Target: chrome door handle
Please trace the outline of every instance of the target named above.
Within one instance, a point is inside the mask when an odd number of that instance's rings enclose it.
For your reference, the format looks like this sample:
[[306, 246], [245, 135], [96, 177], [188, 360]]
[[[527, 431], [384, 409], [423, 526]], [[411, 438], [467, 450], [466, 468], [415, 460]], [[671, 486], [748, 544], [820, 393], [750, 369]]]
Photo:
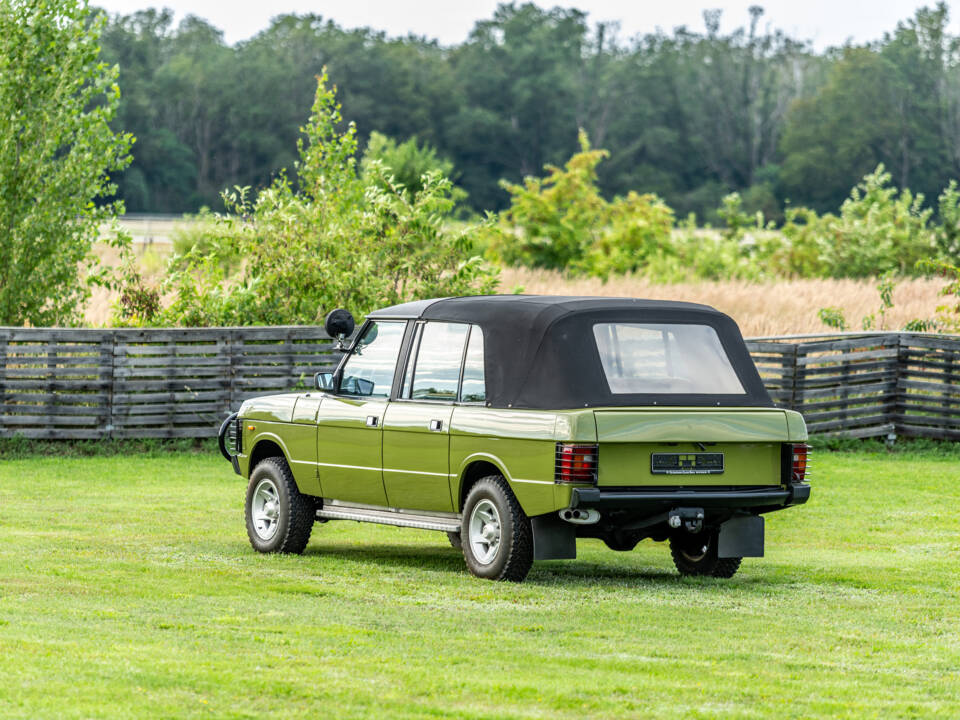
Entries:
[[370, 415], [366, 419], [366, 426], [371, 427], [378, 427], [378, 417]]
[[429, 429], [432, 431], [441, 431], [443, 427], [443, 420], [434, 419], [429, 422]]

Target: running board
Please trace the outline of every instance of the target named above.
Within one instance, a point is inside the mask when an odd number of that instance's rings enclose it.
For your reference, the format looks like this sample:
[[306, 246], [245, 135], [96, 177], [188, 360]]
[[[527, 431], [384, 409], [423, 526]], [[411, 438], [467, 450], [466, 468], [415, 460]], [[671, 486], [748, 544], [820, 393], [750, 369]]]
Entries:
[[444, 517], [386, 510], [377, 510], [366, 508], [357, 508], [339, 505], [330, 505], [317, 510], [316, 517], [320, 519], [353, 520], [359, 522], [368, 522], [403, 527], [450, 532], [460, 532], [461, 526], [460, 521], [454, 517]]

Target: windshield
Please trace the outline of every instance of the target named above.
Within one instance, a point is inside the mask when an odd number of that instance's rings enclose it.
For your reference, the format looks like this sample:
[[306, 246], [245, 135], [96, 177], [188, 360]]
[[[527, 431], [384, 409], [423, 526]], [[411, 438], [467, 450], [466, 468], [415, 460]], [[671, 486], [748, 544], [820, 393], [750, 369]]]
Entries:
[[733, 368], [714, 329], [707, 325], [685, 324], [597, 323], [593, 328], [603, 370], [610, 392], [614, 394], [715, 394], [722, 395], [745, 394], [744, 389]]

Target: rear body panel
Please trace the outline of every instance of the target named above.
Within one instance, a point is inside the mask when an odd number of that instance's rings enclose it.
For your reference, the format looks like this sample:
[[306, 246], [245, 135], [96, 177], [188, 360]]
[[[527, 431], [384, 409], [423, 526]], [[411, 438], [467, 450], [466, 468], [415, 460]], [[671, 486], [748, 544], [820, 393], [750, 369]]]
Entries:
[[[701, 408], [697, 409], [647, 408], [643, 409], [603, 409], [594, 411], [599, 449], [598, 487], [630, 487], [767, 486], [781, 484], [781, 444], [791, 441], [791, 427], [785, 411], [777, 409], [753, 408]], [[676, 469], [664, 470], [674, 458]], [[701, 463], [696, 456], [710, 456]], [[697, 469], [710, 466], [711, 470]]]

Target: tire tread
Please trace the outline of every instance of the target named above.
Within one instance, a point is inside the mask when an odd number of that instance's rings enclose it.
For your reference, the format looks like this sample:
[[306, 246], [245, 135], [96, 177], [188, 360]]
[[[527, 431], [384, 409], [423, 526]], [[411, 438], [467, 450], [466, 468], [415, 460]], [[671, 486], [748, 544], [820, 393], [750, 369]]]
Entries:
[[[481, 478], [470, 488], [465, 509], [470, 503], [470, 497], [485, 485], [493, 485], [499, 492], [505, 501], [510, 516], [512, 531], [509, 546], [505, 548], [507, 553], [505, 562], [499, 573], [490, 579], [520, 582], [525, 579], [533, 564], [533, 535], [530, 521], [522, 509], [506, 480], [501, 475], [490, 475]], [[470, 552], [468, 544], [464, 542], [464, 554]], [[464, 515], [464, 523], [467, 517], [466, 511]]]
[[675, 566], [679, 573], [684, 576], [709, 576], [727, 579], [732, 578], [740, 567], [742, 561], [741, 557], [717, 558], [717, 540], [714, 536], [710, 541], [710, 545], [706, 554], [702, 559], [694, 561], [686, 557], [682, 543], [671, 537], [670, 544], [671, 555]]
[[[280, 498], [287, 504], [285, 510], [288, 520], [282, 536], [274, 549], [267, 551], [291, 554], [301, 554], [309, 541], [315, 519], [316, 507], [315, 501], [311, 497], [302, 495], [299, 491], [289, 466], [283, 457], [273, 456], [260, 460], [250, 477], [263, 465], [271, 466], [275, 472], [275, 478], [285, 486]], [[245, 505], [245, 517], [249, 534], [254, 542], [251, 526], [249, 501]]]

